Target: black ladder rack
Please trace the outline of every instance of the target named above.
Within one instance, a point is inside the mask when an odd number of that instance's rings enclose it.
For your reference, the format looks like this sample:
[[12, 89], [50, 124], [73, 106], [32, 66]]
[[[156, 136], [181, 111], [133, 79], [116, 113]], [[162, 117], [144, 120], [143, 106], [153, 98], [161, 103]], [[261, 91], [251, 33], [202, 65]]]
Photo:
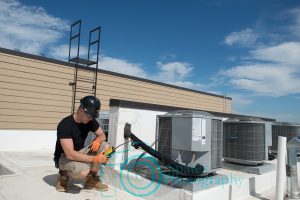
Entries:
[[[96, 96], [97, 84], [97, 80], [98, 76], [97, 76], [99, 56], [100, 41], [100, 37], [101, 27], [98, 27], [90, 31], [89, 35], [88, 52], [87, 59], [81, 58], [79, 54], [80, 52], [81, 23], [81, 20], [79, 20], [71, 25], [70, 35], [69, 52], [69, 57], [68, 62], [75, 64], [74, 75], [74, 80], [69, 84], [73, 87], [72, 89], [73, 93], [72, 98], [72, 106], [71, 111], [72, 115], [75, 111], [75, 108], [78, 107], [81, 98], [87, 95], [91, 95]], [[72, 49], [72, 44], [77, 42], [75, 49]], [[76, 50], [76, 55], [74, 56], [70, 55]], [[92, 47], [96, 47], [96, 50], [93, 50]], [[96, 38], [92, 37], [96, 35]]]

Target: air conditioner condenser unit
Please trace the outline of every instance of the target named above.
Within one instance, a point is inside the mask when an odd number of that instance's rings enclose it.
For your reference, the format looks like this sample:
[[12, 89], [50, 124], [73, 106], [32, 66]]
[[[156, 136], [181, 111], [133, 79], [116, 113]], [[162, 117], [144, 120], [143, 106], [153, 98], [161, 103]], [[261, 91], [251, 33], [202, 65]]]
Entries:
[[223, 141], [223, 152], [224, 160], [230, 162], [241, 164], [250, 165], [258, 165], [263, 163], [268, 160], [268, 147], [272, 145], [271, 132], [271, 122], [266, 122], [256, 118], [236, 118], [224, 121], [224, 127], [223, 132], [224, 136]]
[[189, 110], [182, 110], [178, 111], [175, 111], [162, 115], [157, 116], [156, 145], [156, 150], [161, 153], [169, 157], [179, 163], [191, 167], [193, 167], [200, 163], [204, 168], [204, 174], [210, 174], [215, 172], [222, 167], [223, 124], [222, 120], [211, 115], [205, 112]]
[[[296, 123], [282, 122], [276, 122], [272, 124], [272, 146], [270, 146], [270, 152], [273, 153], [277, 154], [278, 142], [278, 136], [282, 136], [287, 138], [287, 142], [291, 140], [292, 138], [296, 137], [300, 137], [300, 124]], [[300, 154], [300, 150], [297, 150], [297, 154]]]

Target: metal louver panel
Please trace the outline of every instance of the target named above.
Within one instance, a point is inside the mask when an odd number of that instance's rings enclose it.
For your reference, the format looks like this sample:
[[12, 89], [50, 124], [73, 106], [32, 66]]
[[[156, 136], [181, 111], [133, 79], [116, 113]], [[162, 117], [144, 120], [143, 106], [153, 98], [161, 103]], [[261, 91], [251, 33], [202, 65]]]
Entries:
[[156, 145], [158, 151], [164, 155], [171, 157], [171, 152], [172, 130], [172, 121], [171, 117], [161, 117], [159, 120], [159, 126], [157, 138], [157, 144], [159, 145]]
[[222, 147], [223, 137], [223, 132], [222, 128], [223, 124], [221, 120], [213, 119], [212, 119], [211, 144], [211, 168], [214, 169], [221, 168], [222, 166], [222, 161], [223, 151]]

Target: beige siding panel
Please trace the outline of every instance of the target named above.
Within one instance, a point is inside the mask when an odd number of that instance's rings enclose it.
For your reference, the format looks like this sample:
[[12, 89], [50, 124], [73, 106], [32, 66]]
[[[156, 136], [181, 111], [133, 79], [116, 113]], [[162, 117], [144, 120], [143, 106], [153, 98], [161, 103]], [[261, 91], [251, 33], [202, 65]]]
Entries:
[[[140, 81], [130, 80], [127, 81], [125, 78], [116, 77], [110, 76], [112, 75], [101, 74], [97, 92], [98, 96], [105, 95], [114, 96], [114, 98], [118, 98], [126, 100], [140, 100], [141, 102], [154, 103], [162, 105], [170, 105], [174, 106], [192, 108], [203, 109], [222, 112], [226, 107], [226, 111], [230, 113], [230, 107], [225, 105], [224, 98], [221, 97], [211, 96], [204, 94], [181, 90], [164, 86], [161, 86], [149, 83], [140, 83]], [[114, 95], [108, 91], [117, 91], [118, 96]], [[230, 102], [232, 100], [227, 99], [226, 102]]]
[[[44, 129], [51, 130], [55, 129], [59, 121], [70, 113], [71, 109], [72, 88], [68, 83], [73, 80], [73, 69], [69, 67], [63, 67], [59, 65], [50, 65], [44, 62], [38, 62], [27, 59], [20, 59], [13, 57], [8, 57], [4, 62], [0, 62], [0, 129]], [[4, 57], [0, 55], [0, 59]]]
[[227, 100], [225, 105], [226, 107], [226, 111], [227, 113], [231, 113], [232, 107], [231, 108], [232, 104], [232, 100]]
[[100, 73], [99, 81], [101, 85], [102, 80], [104, 82], [109, 81], [115, 83], [113, 84], [130, 85], [141, 88], [147, 88], [155, 91], [159, 91], [164, 92], [177, 94], [190, 96], [193, 97], [199, 97], [199, 95], [204, 95], [207, 99], [214, 100], [217, 98], [218, 99], [222, 99], [222, 97], [218, 97], [204, 94], [188, 91], [170, 87], [165, 86], [151, 83], [139, 81], [140, 80], [126, 79], [128, 78], [119, 77], [111, 75], [104, 74]]
[[101, 111], [104, 112], [109, 112], [110, 111], [110, 107], [108, 106], [102, 106]]
[[[57, 89], [66, 90], [66, 91], [73, 87], [68, 85], [68, 83], [64, 84], [59, 84], [47, 81], [48, 80], [43, 81], [39, 80], [34, 80], [19, 78], [15, 78], [10, 76], [6, 76], [0, 75], [0, 81], [3, 82], [19, 85], [23, 84], [35, 86], [50, 88]], [[1, 69], [0, 71], [1, 73]], [[1, 88], [1, 84], [0, 86]]]
[[34, 91], [27, 91], [16, 89], [9, 89], [1, 88], [0, 86], [0, 97], [1, 95], [6, 96], [11, 96], [12, 98], [25, 97], [34, 97], [43, 100], [43, 99], [59, 101], [66, 101], [72, 99], [72, 94], [70, 90], [69, 95], [55, 95], [47, 93], [41, 93]]
[[[51, 105], [35, 104], [30, 103], [26, 103], [14, 102], [16, 100], [14, 99], [7, 102], [3, 102], [5, 101], [0, 100], [0, 110], [7, 109], [7, 108], [11, 109], [18, 110], [26, 112], [36, 111], [49, 112], [54, 112], [61, 113], [70, 112], [71, 110], [71, 102], [69, 102], [69, 104], [67, 107], [55, 105], [56, 106]], [[10, 113], [2, 112], [0, 111], [2, 115], [6, 115]]]
[[16, 78], [20, 80], [20, 81], [24, 81], [33, 80], [48, 83], [46, 84], [64, 85], [68, 86], [70, 81], [71, 82], [73, 78], [72, 79], [62, 78], [49, 77], [48, 75], [34, 75], [31, 73], [30, 72], [26, 73], [18, 71], [9, 70], [0, 68], [0, 76], [1, 74], [0, 80], [5, 80], [8, 78]]
[[[66, 110], [65, 112], [57, 111], [48, 111], [44, 110], [40, 111], [36, 110], [37, 111], [33, 110], [16, 109], [4, 108], [0, 108], [0, 113], [5, 113], [6, 116], [18, 116], [35, 117], [43, 117], [56, 118], [60, 118], [68, 115], [69, 113], [70, 115], [70, 110]], [[28, 112], [29, 111], [31, 112]]]
[[0, 62], [0, 69], [5, 70], [9, 70], [13, 71], [17, 73], [18, 72], [28, 73], [32, 74], [33, 78], [34, 78], [35, 75], [40, 75], [48, 77], [66, 79], [73, 79], [73, 75], [71, 74], [67, 74], [50, 70], [44, 69], [32, 68], [28, 66], [18, 65], [14, 65], [7, 63]]
[[[154, 93], [163, 94], [164, 97], [168, 97], [172, 98], [173, 97], [178, 99], [182, 99], [185, 101], [188, 99], [193, 99], [198, 102], [207, 102], [211, 104], [211, 103], [218, 102], [219, 104], [223, 104], [224, 98], [220, 97], [211, 96], [204, 94], [196, 93], [194, 92], [181, 90], [164, 86], [160, 86], [153, 84], [151, 86], [150, 82], [149, 84], [141, 83], [141, 85], [138, 81], [134, 83], [132, 80], [128, 81], [127, 84], [122, 79], [118, 79], [118, 81], [122, 82], [122, 86], [120, 87], [128, 87], [128, 83], [131, 83], [129, 87], [134, 91], [142, 89], [147, 90], [148, 93], [152, 94]], [[100, 88], [103, 85], [107, 84], [109, 81], [113, 83], [114, 84], [116, 84], [115, 87], [119, 87], [117, 81], [113, 80], [109, 80], [104, 81], [104, 79], [102, 84], [100, 80]]]
[[[41, 118], [45, 118], [49, 119], [49, 122], [56, 122], [57, 117], [58, 118], [61, 119], [70, 114], [70, 112], [61, 113], [55, 112], [50, 112], [42, 111], [44, 112], [38, 111], [32, 111], [28, 112], [20, 110], [4, 109], [0, 109], [0, 113], [2, 116], [2, 113], [6, 113], [5, 118], [6, 119], [10, 119], [6, 117], [12, 117], [16, 118], [21, 117], [25, 119], [28, 117], [31, 118], [36, 118], [40, 119]], [[10, 114], [7, 114], [8, 113]]]
[[[156, 89], [150, 88], [143, 88], [143, 87], [136, 84], [137, 86], [129, 86], [125, 84], [119, 84], [121, 85], [116, 84], [114, 87], [112, 83], [108, 84], [107, 83], [109, 82], [106, 82], [102, 84], [98, 87], [104, 87], [109, 88], [107, 87], [114, 88], [120, 88], [120, 89], [125, 91], [140, 92], [148, 93], [148, 95], [151, 94], [159, 95], [162, 99], [162, 97], [178, 97], [178, 94], [169, 92], [171, 91], [160, 91]], [[183, 98], [187, 98], [187, 96], [180, 95], [182, 96], [179, 97]], [[197, 100], [199, 100], [199, 96], [198, 95]], [[196, 101], [196, 98], [195, 99]]]
[[[183, 102], [179, 102], [175, 100], [174, 101], [166, 100], [161, 99], [153, 97], [148, 97], [146, 98], [140, 95], [136, 94], [137, 95], [133, 94], [119, 93], [116, 94], [115, 92], [107, 91], [102, 91], [104, 92], [100, 95], [97, 96], [100, 98], [102, 98], [100, 97], [106, 95], [109, 97], [114, 96], [114, 98], [128, 100], [132, 100], [140, 102], [154, 103], [154, 104], [174, 106], [181, 107], [185, 107], [192, 108], [196, 106], [201, 107], [201, 109], [210, 108], [211, 108], [211, 105], [210, 104], [204, 105], [206, 104], [194, 102], [193, 104], [188, 104]], [[214, 106], [214, 110], [217, 109], [223, 108], [223, 103], [222, 105], [216, 106]], [[117, 92], [117, 89], [114, 90]]]
[[[134, 97], [129, 98], [122, 96], [118, 96], [116, 95], [112, 96], [106, 95], [102, 95], [98, 93], [98, 95], [97, 95], [101, 100], [101, 111], [109, 111], [109, 99], [113, 98], [115, 99], [119, 99], [131, 101], [135, 101], [140, 102], [149, 103], [161, 105], [174, 106], [179, 107], [183, 107], [183, 106], [175, 104], [164, 104], [161, 102], [148, 102], [140, 98], [132, 98]], [[202, 108], [196, 108], [199, 109], [214, 111], [219, 112], [221, 108], [222, 110], [223, 108], [224, 107], [216, 108], [212, 109], [211, 107], [206, 107]], [[196, 109], [195, 106], [195, 105], [190, 106], [186, 105], [184, 106], [185, 108]], [[79, 104], [77, 104], [76, 109], [78, 105]]]
[[[173, 103], [166, 104], [166, 103], [159, 101], [148, 101], [144, 99], [138, 97], [134, 97], [118, 96], [116, 95], [112, 97], [108, 95], [98, 95], [98, 97], [100, 97], [102, 101], [103, 104], [104, 102], [105, 104], [106, 100], [108, 105], [110, 101], [105, 99], [112, 98], [126, 100], [130, 101], [134, 101], [148, 103], [156, 104], [161, 105], [173, 106], [178, 107], [183, 107], [192, 109], [196, 109], [196, 107], [195, 105], [184, 105], [184, 106], [179, 104]], [[197, 109], [207, 110], [213, 111], [217, 111], [217, 112], [221, 109], [223, 109], [223, 107], [217, 108], [215, 108], [200, 106]]]
[[[24, 110], [8, 109], [1, 109], [0, 107], [0, 122], [8, 122], [6, 123], [12, 122], [16, 125], [21, 123], [22, 124], [26, 123], [31, 124], [32, 129], [39, 129], [40, 125], [47, 124], [57, 124], [57, 122], [70, 113], [70, 109], [69, 108], [68, 112], [61, 113], [63, 112], [53, 112], [53, 110], [52, 110], [48, 112], [46, 110], [47, 107], [43, 106], [43, 111]], [[34, 109], [36, 109], [36, 107], [32, 105], [30, 106]], [[14, 125], [13, 127], [10, 128], [14, 128]], [[22, 108], [24, 107], [23, 105]]]
[[199, 102], [200, 98], [202, 100], [204, 107], [205, 105], [214, 106], [223, 106], [223, 101], [213, 101], [215, 102], [210, 101], [206, 101], [202, 99], [202, 97], [201, 97], [195, 98], [182, 97], [179, 95], [173, 95], [168, 93], [160, 94], [159, 94], [152, 90], [147, 89], [143, 90], [140, 90], [140, 88], [136, 87], [129, 88], [113, 86], [107, 86], [101, 85], [99, 88], [100, 91], [106, 94], [110, 93], [112, 95], [111, 93], [113, 93], [117, 92], [118, 94], [135, 96], [139, 96], [143, 98], [143, 99], [147, 99], [153, 101], [150, 99], [155, 99], [163, 101], [167, 101], [170, 102], [170, 100], [176, 101], [179, 104], [183, 104], [185, 105], [190, 104], [192, 105], [198, 102]]
[[69, 105], [70, 104], [69, 102], [55, 101], [56, 100], [41, 99], [33, 97], [20, 97], [14, 98], [13, 96], [1, 95], [1, 102], [14, 102], [23, 104], [40, 105], [47, 106], [51, 106], [56, 107], [54, 106], [61, 107], [65, 107]]
[[6, 128], [7, 130], [12, 129], [29, 130], [56, 130], [57, 125], [59, 121], [54, 123], [37, 123], [39, 122], [33, 123], [18, 123], [14, 120], [13, 122], [9, 122], [5, 121], [4, 122], [0, 121], [0, 128], [5, 130]]
[[7, 122], [15, 121], [17, 123], [33, 123], [31, 124], [38, 123], [36, 124], [43, 123], [57, 123], [59, 119], [57, 118], [59, 117], [52, 117], [54, 118], [48, 117], [39, 117], [21, 116], [22, 115], [16, 116], [6, 116], [0, 115], [0, 121], [2, 122], [6, 121]]
[[30, 91], [38, 93], [46, 93], [56, 95], [60, 95], [64, 96], [67, 95], [67, 96], [71, 94], [72, 96], [72, 89], [67, 90], [65, 89], [60, 89], [46, 86], [46, 87], [24, 83], [21, 84], [17, 83], [10, 83], [4, 82], [0, 80], [0, 88], [7, 89], [17, 90], [26, 91]]
[[5, 54], [1, 54], [0, 52], [0, 61], [4, 63], [10, 63], [14, 65], [14, 66], [18, 66], [21, 65], [26, 66], [32, 69], [44, 69], [65, 74], [73, 74], [74, 70], [75, 69], [68, 66], [67, 66], [51, 63], [43, 61], [35, 60], [33, 59], [16, 56]]
[[[88, 95], [93, 95], [93, 93], [86, 93], [88, 92], [85, 93], [79, 92], [78, 91], [76, 95], [78, 100], [77, 101], [79, 102], [81, 98], [82, 98]], [[98, 93], [97, 95], [99, 98], [100, 100], [101, 97], [101, 95], [100, 97]]]

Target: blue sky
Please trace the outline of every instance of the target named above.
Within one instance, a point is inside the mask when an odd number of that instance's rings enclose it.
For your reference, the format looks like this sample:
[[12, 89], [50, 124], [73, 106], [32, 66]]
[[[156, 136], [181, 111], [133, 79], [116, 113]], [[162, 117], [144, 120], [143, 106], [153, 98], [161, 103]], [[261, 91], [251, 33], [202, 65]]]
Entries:
[[70, 24], [78, 19], [82, 19], [82, 38], [81, 49], [82, 57], [86, 57], [88, 30], [98, 26], [102, 26], [100, 56], [100, 68], [148, 79], [177, 85], [198, 90], [229, 96], [233, 98], [233, 112], [248, 115], [253, 115], [274, 118], [280, 121], [300, 122], [300, 2], [296, 0], [200, 0], [196, 1], [162, 0], [112, 0], [108, 1], [98, 0], [90, 1], [52, 0], [0, 0], [0, 46], [9, 49], [17, 49], [21, 51], [66, 61], [68, 54], [68, 45]]

